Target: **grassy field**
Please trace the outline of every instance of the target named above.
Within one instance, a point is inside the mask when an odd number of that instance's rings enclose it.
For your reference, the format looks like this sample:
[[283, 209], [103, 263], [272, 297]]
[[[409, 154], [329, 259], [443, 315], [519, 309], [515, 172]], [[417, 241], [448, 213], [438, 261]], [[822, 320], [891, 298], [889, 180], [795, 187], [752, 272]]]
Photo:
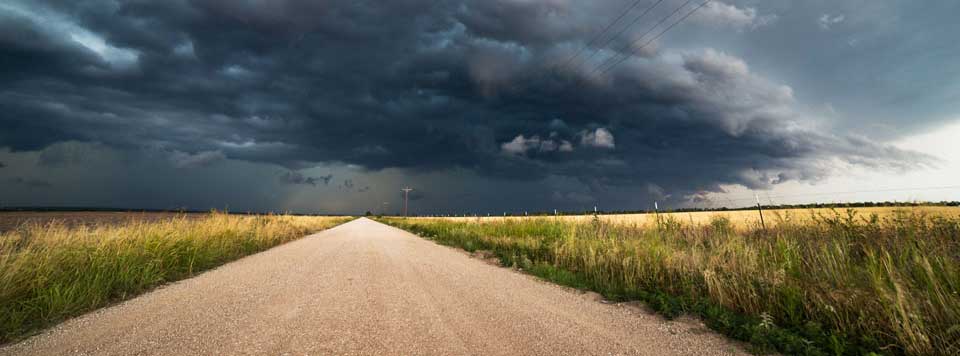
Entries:
[[56, 220], [35, 221], [0, 234], [0, 343], [9, 341], [56, 322], [130, 297], [164, 283], [189, 277], [232, 260], [290, 241], [350, 220], [342, 217], [308, 217], [275, 215], [245, 216], [212, 213], [200, 216], [172, 216], [154, 219], [103, 220], [95, 223], [71, 224]]
[[28, 224], [45, 224], [55, 221], [68, 227], [115, 225], [137, 222], [149, 222], [170, 219], [176, 217], [196, 218], [207, 217], [208, 213], [192, 213], [160, 212], [125, 212], [103, 211], [45, 211], [41, 212], [31, 211], [2, 211], [0, 215], [0, 233], [12, 230]]
[[[677, 220], [689, 225], [710, 224], [716, 217], [725, 218], [738, 227], [761, 227], [760, 216], [757, 210], [738, 210], [733, 211], [670, 212], [657, 214], [604, 214], [598, 215], [602, 221], [616, 224], [647, 225], [656, 222], [657, 217]], [[798, 223], [811, 221], [815, 216], [825, 214], [833, 214], [837, 209], [823, 208], [819, 209], [789, 209], [763, 210], [764, 221], [769, 227], [785, 222], [791, 222]], [[960, 216], [960, 207], [936, 206], [907, 207], [912, 212], [921, 213], [933, 216]], [[895, 207], [869, 207], [854, 209], [860, 217], [868, 217], [874, 214], [881, 218], [889, 217], [906, 208]], [[562, 215], [557, 218], [565, 221], [582, 222], [594, 220], [594, 215]], [[522, 216], [491, 216], [480, 217], [480, 221], [487, 222], [510, 220], [520, 220], [529, 218]], [[455, 221], [477, 221], [477, 217], [436, 217], [427, 219], [443, 219]]]
[[442, 243], [470, 250], [491, 250], [504, 264], [518, 267], [528, 272], [559, 283], [599, 292], [613, 300], [641, 300], [654, 309], [670, 317], [685, 313], [701, 316], [710, 327], [737, 339], [748, 341], [759, 351], [778, 351], [786, 354], [835, 355], [879, 354], [956, 355], [960, 350], [960, 213], [947, 209], [912, 209], [854, 210], [803, 212], [804, 218], [783, 219], [765, 229], [720, 214], [705, 220], [691, 220], [685, 214], [661, 215], [660, 219], [607, 217], [464, 219], [384, 219], [389, 223]]

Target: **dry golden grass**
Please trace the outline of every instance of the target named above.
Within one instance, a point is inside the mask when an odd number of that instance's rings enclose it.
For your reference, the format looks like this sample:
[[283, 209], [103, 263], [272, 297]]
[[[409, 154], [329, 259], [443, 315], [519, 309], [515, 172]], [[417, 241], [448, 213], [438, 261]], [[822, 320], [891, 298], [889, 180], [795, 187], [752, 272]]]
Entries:
[[753, 211], [663, 214], [658, 222], [652, 214], [554, 217], [443, 218], [386, 219], [390, 223], [445, 244], [472, 250], [490, 250], [504, 262], [556, 282], [597, 291], [612, 299], [638, 299], [664, 314], [694, 313], [702, 316], [710, 327], [763, 348], [787, 354], [824, 355], [890, 354], [925, 355], [960, 355], [960, 209], [953, 207], [885, 208], [767, 211], [767, 228], [760, 229]]
[[208, 213], [149, 212], [142, 212], [130, 211], [126, 212], [114, 211], [5, 211], [0, 213], [0, 233], [28, 224], [39, 224], [43, 225], [55, 221], [69, 227], [115, 225], [128, 224], [137, 221], [149, 222], [172, 219], [176, 217], [195, 218], [207, 217]]
[[[752, 228], [760, 225], [760, 218], [757, 210], [740, 210], [736, 211], [717, 211], [660, 213], [659, 218], [664, 219], [672, 219], [686, 224], [701, 225], [707, 224], [719, 217], [723, 217], [739, 228]], [[876, 207], [852, 208], [860, 218], [868, 218], [874, 213], [881, 219], [893, 216], [896, 212], [906, 210], [912, 212], [931, 216], [952, 217], [960, 217], [960, 207], [934, 206], [923, 206], [919, 207]], [[801, 223], [811, 221], [814, 216], [833, 215], [837, 212], [847, 212], [845, 208], [820, 208], [816, 209], [789, 209], [763, 210], [764, 222], [769, 226], [774, 226], [780, 223], [789, 222]], [[633, 225], [647, 225], [656, 223], [657, 214], [609, 214], [599, 215], [600, 219], [606, 223]], [[420, 217], [415, 219], [441, 219], [454, 221], [485, 222], [492, 222], [508, 220], [521, 220], [531, 218], [524, 216], [491, 216], [478, 218], [474, 217]], [[558, 218], [563, 221], [574, 222], [593, 221], [595, 215], [563, 215]]]
[[91, 223], [72, 224], [59, 220], [29, 223], [0, 234], [0, 342], [11, 340], [51, 323], [127, 298], [164, 283], [186, 278], [235, 259], [290, 241], [349, 220], [351, 218], [270, 215], [248, 216], [212, 213], [203, 215], [177, 215], [155, 220], [137, 219], [120, 222], [109, 220]]

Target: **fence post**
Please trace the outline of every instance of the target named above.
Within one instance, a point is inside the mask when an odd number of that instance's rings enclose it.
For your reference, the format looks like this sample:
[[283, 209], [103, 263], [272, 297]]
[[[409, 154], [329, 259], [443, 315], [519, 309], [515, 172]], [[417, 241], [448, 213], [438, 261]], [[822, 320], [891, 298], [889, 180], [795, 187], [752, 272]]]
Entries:
[[661, 226], [661, 222], [659, 216], [658, 202], [656, 201], [654, 202], [655, 210], [655, 218], [658, 230], [660, 230]]
[[757, 194], [755, 194], [755, 198], [757, 203], [757, 207], [760, 218], [762, 228], [765, 230], [765, 224], [762, 212], [762, 207]]

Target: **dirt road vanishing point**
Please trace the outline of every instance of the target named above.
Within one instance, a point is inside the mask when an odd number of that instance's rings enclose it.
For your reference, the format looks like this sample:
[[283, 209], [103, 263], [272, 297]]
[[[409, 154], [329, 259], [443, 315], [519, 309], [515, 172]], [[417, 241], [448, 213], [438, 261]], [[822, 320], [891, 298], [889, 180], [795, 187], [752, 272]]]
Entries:
[[72, 319], [29, 339], [0, 349], [0, 355], [228, 355], [251, 354], [288, 355], [371, 354], [394, 355], [633, 355], [679, 355], [746, 354], [741, 347], [708, 330], [693, 320], [667, 321], [639, 307], [623, 304], [606, 304], [590, 294], [554, 285], [506, 268], [501, 268], [403, 231], [366, 219], [360, 219], [228, 264], [188, 280], [174, 283], [123, 303]]

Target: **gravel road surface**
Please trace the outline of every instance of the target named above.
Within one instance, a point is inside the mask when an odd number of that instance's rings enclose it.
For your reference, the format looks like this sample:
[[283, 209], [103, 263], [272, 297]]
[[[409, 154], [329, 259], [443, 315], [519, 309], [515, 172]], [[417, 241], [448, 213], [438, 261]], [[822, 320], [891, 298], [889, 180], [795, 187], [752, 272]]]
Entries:
[[537, 355], [679, 355], [746, 354], [741, 347], [712, 332], [693, 319], [667, 321], [633, 304], [605, 304], [594, 295], [554, 285], [506, 268], [499, 267], [400, 230], [366, 219], [360, 219], [228, 264], [188, 280], [174, 283], [123, 303], [72, 319], [27, 340], [0, 348], [0, 355], [324, 355], [333, 354], [356, 355]]

